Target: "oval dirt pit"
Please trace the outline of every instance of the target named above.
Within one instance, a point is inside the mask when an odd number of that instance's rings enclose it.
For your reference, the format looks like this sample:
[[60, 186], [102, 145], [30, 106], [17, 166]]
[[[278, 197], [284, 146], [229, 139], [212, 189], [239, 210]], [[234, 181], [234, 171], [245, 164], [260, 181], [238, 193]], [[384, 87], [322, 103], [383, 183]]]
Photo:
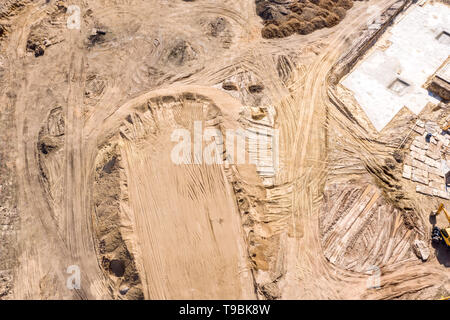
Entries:
[[[143, 285], [144, 294], [147, 299], [249, 299], [254, 298], [254, 291], [238, 210], [232, 188], [228, 182], [222, 165], [192, 164], [177, 165], [171, 159], [171, 152], [176, 143], [171, 141], [171, 135], [174, 129], [182, 127], [191, 130], [193, 120], [205, 121], [217, 107], [210, 101], [199, 101], [195, 99], [180, 100], [156, 99], [150, 109], [126, 124], [127, 129], [123, 130], [120, 145], [127, 189], [128, 201], [122, 205], [132, 228], [127, 236], [131, 244]], [[143, 134], [142, 127], [150, 128]]]

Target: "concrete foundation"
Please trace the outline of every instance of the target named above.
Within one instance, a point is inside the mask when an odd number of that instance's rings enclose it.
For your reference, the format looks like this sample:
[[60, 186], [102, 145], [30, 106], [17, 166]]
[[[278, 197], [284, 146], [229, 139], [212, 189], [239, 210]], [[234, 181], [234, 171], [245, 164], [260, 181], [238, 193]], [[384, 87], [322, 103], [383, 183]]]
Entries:
[[450, 44], [450, 7], [441, 3], [427, 4], [421, 7], [416, 5], [408, 9], [403, 15], [398, 17], [395, 23], [391, 28], [377, 43], [372, 51], [367, 56], [341, 83], [353, 92], [357, 100], [377, 130], [382, 130], [404, 105], [417, 115], [428, 102], [439, 103], [439, 98], [424, 88], [424, 85], [449, 56]]

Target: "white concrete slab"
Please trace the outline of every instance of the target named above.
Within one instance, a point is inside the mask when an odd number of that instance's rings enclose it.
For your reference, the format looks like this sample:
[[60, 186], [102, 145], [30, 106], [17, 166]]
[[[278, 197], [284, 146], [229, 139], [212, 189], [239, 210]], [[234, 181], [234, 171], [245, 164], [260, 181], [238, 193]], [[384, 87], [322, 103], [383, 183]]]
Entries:
[[404, 105], [417, 115], [428, 102], [438, 103], [437, 99], [422, 87], [427, 80], [442, 64], [448, 58], [450, 51], [450, 46], [444, 33], [450, 33], [450, 7], [441, 3], [427, 4], [423, 6], [413, 6], [390, 28], [389, 34], [384, 37], [391, 43], [387, 49], [375, 48], [341, 83], [353, 92], [356, 99], [366, 113], [376, 129], [380, 131], [385, 127]]

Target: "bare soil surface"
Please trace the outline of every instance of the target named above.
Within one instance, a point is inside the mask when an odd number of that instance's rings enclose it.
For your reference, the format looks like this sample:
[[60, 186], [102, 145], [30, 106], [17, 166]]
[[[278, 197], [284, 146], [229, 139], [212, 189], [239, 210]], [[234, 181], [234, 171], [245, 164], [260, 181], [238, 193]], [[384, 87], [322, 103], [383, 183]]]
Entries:
[[[0, 299], [436, 299], [450, 294], [449, 257], [444, 248], [431, 247], [429, 214], [443, 200], [418, 194], [410, 183], [402, 178], [402, 157], [414, 139], [412, 129], [417, 119], [438, 121], [449, 112], [449, 105], [428, 106], [417, 116], [403, 109], [382, 132], [377, 132], [350, 93], [337, 82], [378, 35], [367, 27], [382, 14], [390, 18], [410, 2], [392, 0], [348, 1], [257, 1], [205, 0], [189, 1], [97, 0], [69, 2], [80, 9], [80, 30], [66, 27], [74, 12], [66, 1], [7, 1], [0, 7], [0, 143]], [[254, 131], [262, 128], [279, 131], [279, 159], [277, 169], [269, 156], [259, 163], [175, 164], [172, 160], [174, 130], [186, 130], [194, 136], [196, 122], [222, 133], [241, 129], [250, 140]], [[431, 257], [424, 263], [413, 254], [412, 242], [418, 238], [430, 245]], [[67, 286], [69, 266], [77, 266], [81, 274], [80, 288], [72, 289]], [[261, 156], [247, 146], [245, 158]], [[314, 24], [306, 33], [298, 24]], [[443, 203], [450, 209], [450, 200]]]

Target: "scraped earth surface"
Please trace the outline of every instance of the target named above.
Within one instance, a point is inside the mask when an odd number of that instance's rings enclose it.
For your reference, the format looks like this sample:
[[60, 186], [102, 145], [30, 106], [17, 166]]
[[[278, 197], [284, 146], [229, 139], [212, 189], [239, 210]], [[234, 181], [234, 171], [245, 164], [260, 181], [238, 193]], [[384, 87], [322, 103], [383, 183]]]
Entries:
[[[137, 1], [5, 1], [0, 10], [0, 125], [2, 130], [0, 160], [0, 299], [436, 299], [450, 294], [449, 257], [444, 248], [431, 247], [429, 214], [441, 201], [450, 209], [449, 201], [416, 194], [414, 186], [402, 178], [402, 160], [416, 137], [411, 133], [417, 118], [438, 122], [450, 113], [447, 104], [426, 107], [418, 116], [404, 109], [381, 132], [377, 132], [351, 94], [338, 84], [348, 57], [365, 47], [371, 24], [382, 15], [392, 18], [411, 3], [391, 0], [347, 1]], [[245, 158], [257, 157], [257, 163], [174, 163], [171, 155], [176, 144], [172, 132], [183, 129], [195, 137], [195, 122], [221, 133], [238, 129], [249, 142], [257, 130], [267, 130], [269, 138], [278, 134], [278, 143], [269, 143], [270, 155], [262, 156], [247, 145]], [[425, 263], [416, 257], [412, 248], [414, 240], [421, 240], [430, 246], [430, 257]], [[67, 285], [74, 266], [80, 270], [80, 287], [74, 288]], [[80, 29], [68, 28], [68, 22], [77, 11], [68, 5], [80, 8]]]

